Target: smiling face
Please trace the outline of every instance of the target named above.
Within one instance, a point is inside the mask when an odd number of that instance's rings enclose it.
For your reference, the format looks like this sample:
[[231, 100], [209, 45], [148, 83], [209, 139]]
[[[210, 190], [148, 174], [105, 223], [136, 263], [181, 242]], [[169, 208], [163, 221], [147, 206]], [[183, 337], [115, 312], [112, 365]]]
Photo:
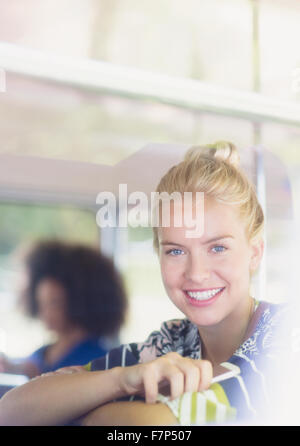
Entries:
[[[245, 224], [233, 206], [222, 204], [206, 196], [204, 204], [204, 228], [203, 235], [199, 238], [186, 238], [187, 227], [162, 227], [158, 229], [160, 263], [163, 282], [168, 295], [173, 302], [186, 316], [190, 320], [198, 326], [208, 326], [218, 324], [227, 318], [232, 322], [243, 314], [249, 305], [250, 274], [258, 267], [263, 251], [263, 242], [249, 242], [246, 236]], [[175, 204], [172, 208], [173, 217], [179, 212], [183, 212]]]

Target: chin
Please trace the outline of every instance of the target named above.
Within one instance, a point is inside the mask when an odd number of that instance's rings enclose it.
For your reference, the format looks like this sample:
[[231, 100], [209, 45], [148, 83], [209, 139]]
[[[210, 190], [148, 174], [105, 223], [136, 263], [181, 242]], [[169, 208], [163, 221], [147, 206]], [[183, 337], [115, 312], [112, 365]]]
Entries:
[[201, 326], [206, 327], [210, 326], [214, 326], [218, 324], [224, 319], [225, 319], [226, 315], [217, 315], [215, 311], [210, 311], [205, 314], [205, 310], [201, 309], [202, 310], [202, 314], [197, 314], [187, 315], [187, 317], [191, 322], [200, 327]]
[[46, 328], [50, 331], [54, 331], [54, 332], [58, 331], [59, 328], [58, 328], [56, 324], [46, 323], [45, 322]]
[[195, 318], [189, 318], [193, 324], [197, 325], [199, 327], [206, 327], [213, 326], [219, 323], [221, 321], [215, 318]]

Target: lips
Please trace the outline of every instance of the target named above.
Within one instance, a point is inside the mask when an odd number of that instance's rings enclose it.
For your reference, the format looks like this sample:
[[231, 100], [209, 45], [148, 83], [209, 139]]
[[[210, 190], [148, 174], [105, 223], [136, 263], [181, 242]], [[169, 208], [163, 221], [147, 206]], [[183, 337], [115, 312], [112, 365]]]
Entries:
[[209, 305], [216, 301], [223, 292], [225, 288], [226, 287], [220, 287], [218, 288], [214, 288], [203, 290], [184, 290], [184, 294], [185, 294], [189, 302], [193, 305], [200, 306], [204, 306]]

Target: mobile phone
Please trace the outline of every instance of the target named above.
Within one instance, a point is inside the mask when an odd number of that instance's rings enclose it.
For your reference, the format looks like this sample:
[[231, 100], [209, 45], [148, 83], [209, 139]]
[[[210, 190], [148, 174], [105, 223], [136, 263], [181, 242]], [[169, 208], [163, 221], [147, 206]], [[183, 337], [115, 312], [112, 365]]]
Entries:
[[213, 378], [211, 382], [212, 384], [215, 383], [223, 381], [230, 378], [238, 376], [240, 373], [240, 368], [237, 366], [231, 363], [227, 362], [224, 362], [219, 365], [213, 367]]

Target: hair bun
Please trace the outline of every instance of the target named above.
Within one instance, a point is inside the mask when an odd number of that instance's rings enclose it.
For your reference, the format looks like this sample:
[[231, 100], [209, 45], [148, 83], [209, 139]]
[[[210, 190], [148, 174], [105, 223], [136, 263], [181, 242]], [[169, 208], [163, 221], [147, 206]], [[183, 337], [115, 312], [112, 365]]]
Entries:
[[207, 156], [211, 158], [217, 158], [222, 160], [236, 167], [239, 166], [240, 160], [239, 154], [237, 149], [233, 143], [225, 141], [218, 141], [215, 143], [202, 146], [194, 146], [190, 148], [187, 152], [185, 156], [185, 161], [196, 161], [203, 156]]

